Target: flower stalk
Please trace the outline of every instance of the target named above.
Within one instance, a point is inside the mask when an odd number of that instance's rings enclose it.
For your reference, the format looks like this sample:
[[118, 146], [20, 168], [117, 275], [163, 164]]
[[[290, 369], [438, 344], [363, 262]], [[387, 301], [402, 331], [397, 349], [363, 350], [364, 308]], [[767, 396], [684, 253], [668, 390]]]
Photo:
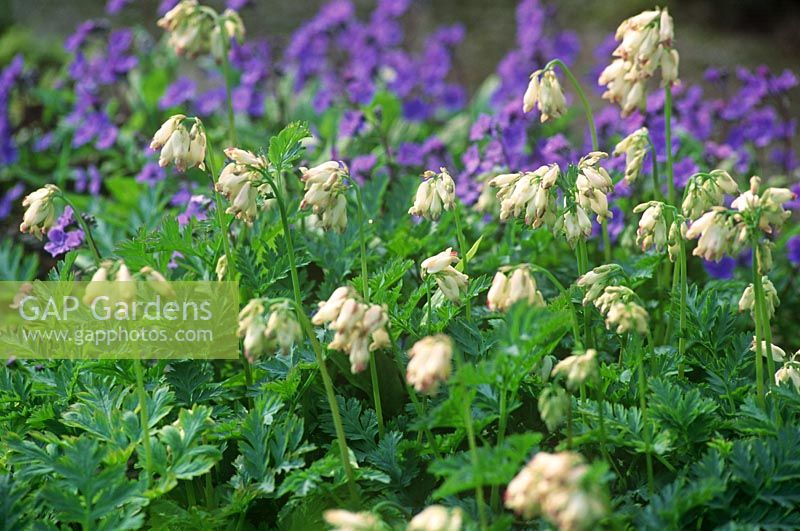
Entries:
[[[359, 234], [360, 258], [361, 266], [362, 288], [362, 294], [366, 303], [370, 302], [367, 259], [366, 258], [366, 238], [364, 228], [364, 207], [361, 187], [356, 183], [354, 183], [355, 193], [357, 205], [357, 219]], [[374, 351], [370, 353], [370, 373], [374, 404], [378, 425], [380, 438], [384, 437], [385, 429], [379, 382], [376, 363], [376, 355]]]
[[150, 438], [149, 419], [149, 414], [147, 408], [147, 397], [144, 382], [143, 371], [139, 360], [133, 360], [132, 362], [135, 374], [140, 406], [140, 421], [142, 428], [142, 439], [145, 456], [144, 468], [148, 483], [152, 477], [153, 471], [153, 457]]
[[322, 377], [327, 400], [330, 408], [339, 446], [342, 463], [347, 479], [351, 497], [356, 503], [360, 498], [357, 490], [355, 477], [349, 457], [349, 452], [332, 380], [325, 364], [322, 348], [303, 309], [302, 299], [296, 262], [293, 240], [283, 197], [279, 192], [277, 185], [265, 168], [261, 172], [274, 195], [278, 206], [288, 255], [293, 291], [294, 301], [301, 324], [312, 346], [320, 373]]
[[73, 210], [75, 219], [79, 224], [84, 232], [88, 243], [97, 264], [101, 263], [102, 259], [89, 224], [84, 219], [81, 213], [67, 197], [64, 193], [60, 193], [59, 196], [65, 204]]

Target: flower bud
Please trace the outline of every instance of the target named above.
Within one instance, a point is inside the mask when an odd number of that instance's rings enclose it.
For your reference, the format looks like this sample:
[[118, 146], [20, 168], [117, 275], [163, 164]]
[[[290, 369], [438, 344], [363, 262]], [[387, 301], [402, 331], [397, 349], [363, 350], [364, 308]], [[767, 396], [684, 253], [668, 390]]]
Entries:
[[23, 215], [23, 220], [19, 228], [22, 233], [30, 233], [40, 240], [43, 235], [53, 224], [55, 220], [55, 207], [53, 203], [53, 197], [61, 191], [56, 185], [48, 184], [43, 187], [38, 189], [25, 197], [22, 202], [22, 206], [28, 208]]
[[597, 377], [599, 373], [598, 372], [597, 351], [593, 349], [588, 349], [584, 354], [574, 354], [558, 362], [552, 371], [552, 376], [565, 376], [567, 383], [567, 387], [571, 390], [578, 388], [586, 382]]

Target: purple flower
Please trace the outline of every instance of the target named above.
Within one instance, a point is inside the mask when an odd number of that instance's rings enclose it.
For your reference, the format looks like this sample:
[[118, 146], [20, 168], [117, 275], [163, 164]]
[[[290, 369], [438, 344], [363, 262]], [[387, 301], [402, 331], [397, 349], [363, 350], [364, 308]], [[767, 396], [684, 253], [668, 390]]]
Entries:
[[117, 14], [128, 4], [134, 0], [108, 0], [106, 4], [105, 12], [111, 15]]
[[345, 110], [339, 122], [338, 133], [340, 137], [345, 138], [356, 136], [359, 134], [365, 124], [365, 119], [362, 112], [355, 110]]
[[684, 188], [686, 185], [690, 177], [699, 171], [699, 168], [692, 158], [688, 157], [685, 157], [673, 165], [673, 173], [675, 186], [679, 188]]
[[736, 259], [726, 256], [725, 256], [718, 262], [703, 260], [703, 266], [706, 271], [711, 277], [722, 280], [727, 279], [731, 279], [737, 264]]
[[195, 96], [196, 90], [196, 85], [194, 81], [188, 77], [182, 76], [168, 86], [163, 95], [159, 101], [159, 108], [163, 110], [168, 108], [180, 106], [187, 102], [192, 100]]
[[17, 183], [3, 194], [3, 195], [0, 199], [0, 221], [8, 217], [12, 209], [15, 202], [23, 195], [25, 187], [23, 183]]
[[151, 187], [162, 181], [166, 178], [166, 172], [158, 163], [151, 161], [145, 164], [137, 175], [135, 180], [139, 183], [144, 183]]
[[377, 161], [376, 155], [372, 154], [358, 156], [353, 158], [349, 166], [351, 177], [359, 183], [363, 183], [370, 175]]
[[796, 266], [800, 266], [800, 236], [794, 236], [787, 241], [786, 246], [787, 257], [791, 263]]
[[79, 228], [67, 229], [75, 223], [74, 213], [71, 207], [66, 207], [64, 211], [47, 233], [48, 242], [44, 245], [44, 249], [54, 257], [57, 257], [81, 246], [85, 238], [84, 232]]
[[177, 220], [181, 228], [186, 225], [193, 219], [200, 221], [207, 219], [207, 211], [211, 201], [204, 195], [192, 195], [186, 205], [186, 210], [177, 216]]
[[178, 269], [179, 265], [177, 261], [179, 259], [185, 258], [183, 254], [177, 251], [173, 251], [169, 262], [167, 266], [170, 270]]
[[228, 8], [238, 11], [246, 7], [250, 0], [227, 0], [226, 4]]

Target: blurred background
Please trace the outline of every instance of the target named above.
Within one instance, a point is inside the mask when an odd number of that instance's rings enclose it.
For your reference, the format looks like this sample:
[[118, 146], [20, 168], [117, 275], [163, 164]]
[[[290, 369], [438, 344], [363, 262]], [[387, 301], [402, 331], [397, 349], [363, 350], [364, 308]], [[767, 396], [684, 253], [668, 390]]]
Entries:
[[[677, 46], [681, 53], [681, 77], [696, 79], [708, 65], [727, 67], [769, 65], [775, 72], [787, 67], [796, 71], [800, 65], [800, 0], [676, 0], [656, 3], [669, 5], [675, 20]], [[412, 47], [438, 25], [459, 22], [466, 28], [466, 38], [456, 53], [458, 75], [462, 83], [473, 89], [494, 70], [498, 62], [511, 47], [515, 32], [515, 0], [415, 0], [411, 13], [405, 18], [408, 41]], [[33, 36], [33, 45], [49, 51], [59, 44], [83, 19], [104, 17], [105, 0], [0, 0], [0, 60], [5, 62], [11, 58], [4, 51], [3, 41], [18, 41], [26, 33]], [[588, 71], [595, 63], [593, 52], [624, 18], [655, 5], [652, 0], [558, 0], [545, 3], [552, 7], [554, 25], [579, 32], [581, 40], [581, 66]], [[287, 40], [292, 30], [317, 11], [324, 0], [252, 0], [242, 11], [248, 31], [254, 35], [269, 34], [271, 45], [280, 48]], [[122, 26], [140, 23], [155, 31], [159, 0], [135, 0], [118, 15], [111, 18], [113, 24]], [[367, 13], [375, 5], [373, 0], [354, 0], [360, 12]], [[224, 2], [209, 0], [209, 4], [216, 5]]]

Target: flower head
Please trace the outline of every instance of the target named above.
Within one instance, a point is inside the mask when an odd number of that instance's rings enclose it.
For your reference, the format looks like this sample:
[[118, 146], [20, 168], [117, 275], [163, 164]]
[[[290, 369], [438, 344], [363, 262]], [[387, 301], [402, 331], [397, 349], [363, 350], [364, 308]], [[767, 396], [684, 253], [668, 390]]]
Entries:
[[150, 146], [154, 150], [160, 150], [159, 164], [162, 168], [174, 163], [177, 170], [182, 172], [191, 167], [205, 168], [204, 162], [207, 140], [201, 121], [196, 116], [190, 132], [183, 126], [183, 121], [187, 119], [185, 115], [179, 114], [171, 117], [161, 126], [152, 139]]
[[572, 390], [579, 387], [585, 382], [598, 376], [598, 370], [597, 351], [593, 349], [589, 349], [582, 353], [576, 353], [558, 362], [552, 371], [552, 376], [565, 376], [567, 383], [567, 387]]
[[576, 201], [584, 211], [590, 211], [596, 213], [598, 222], [609, 219], [613, 216], [608, 206], [607, 194], [613, 191], [613, 182], [607, 171], [599, 165], [600, 161], [608, 157], [607, 153], [596, 151], [585, 155], [580, 161], [578, 167], [579, 171], [576, 181], [577, 194]]
[[463, 514], [460, 508], [454, 508], [450, 509], [441, 505], [433, 505], [426, 508], [411, 519], [405, 531], [461, 531], [463, 520]]
[[301, 179], [305, 184], [305, 194], [300, 205], [300, 209], [311, 208], [313, 213], [320, 216], [320, 227], [324, 230], [333, 230], [337, 232], [343, 232], [347, 225], [346, 198], [344, 193], [347, 188], [345, 179], [348, 175], [347, 169], [335, 161], [329, 161], [311, 168], [300, 168], [302, 174]]
[[635, 181], [641, 172], [644, 160], [647, 153], [649, 142], [649, 133], [647, 127], [643, 127], [638, 129], [623, 139], [615, 146], [614, 155], [619, 155], [624, 153], [626, 158], [625, 177], [626, 182], [631, 183]]
[[545, 122], [553, 118], [558, 118], [566, 112], [566, 103], [563, 92], [557, 77], [552, 69], [538, 70], [531, 74], [529, 84], [523, 98], [523, 112], [530, 112], [537, 104], [541, 114], [541, 122]]
[[244, 36], [244, 27], [241, 19], [235, 11], [228, 9], [220, 16], [214, 10], [206, 6], [200, 6], [196, 0], [182, 0], [162, 16], [157, 25], [169, 33], [169, 44], [174, 50], [176, 54], [192, 56], [210, 52], [218, 59], [221, 59], [228, 41], [235, 39], [241, 42]]
[[664, 247], [668, 242], [667, 225], [663, 203], [655, 201], [651, 201], [646, 203], [641, 204], [634, 208], [633, 213], [643, 213], [638, 225], [636, 241], [643, 251], [644, 251], [653, 246], [658, 252], [662, 251]]
[[414, 387], [416, 391], [424, 394], [433, 395], [437, 393], [440, 384], [448, 379], [451, 373], [452, 351], [452, 342], [447, 335], [437, 335], [423, 338], [415, 343], [409, 353], [409, 361], [406, 376], [407, 382]]
[[380, 521], [376, 516], [369, 512], [353, 512], [341, 509], [333, 509], [324, 511], [323, 516], [326, 523], [331, 526], [333, 531], [376, 531], [380, 529]]
[[455, 205], [455, 183], [446, 168], [442, 167], [439, 174], [431, 171], [426, 171], [423, 175], [423, 181], [419, 186], [416, 193], [414, 203], [408, 211], [409, 214], [423, 217], [430, 220], [438, 220], [443, 210], [449, 211], [453, 209]]
[[505, 311], [519, 301], [526, 301], [529, 305], [537, 307], [544, 307], [545, 303], [542, 294], [537, 288], [536, 282], [532, 275], [529, 267], [524, 264], [515, 268], [509, 267], [502, 268], [497, 272], [487, 295], [487, 306], [493, 310]]
[[21, 232], [25, 233], [29, 233], [40, 239], [43, 235], [54, 223], [56, 217], [53, 199], [56, 194], [60, 193], [60, 189], [56, 185], [48, 184], [43, 187], [38, 189], [25, 197], [22, 202], [22, 206], [27, 208], [23, 216], [23, 220], [19, 227]]
[[498, 175], [489, 181], [488, 186], [498, 188], [497, 197], [501, 202], [500, 220], [506, 220], [511, 217], [518, 217], [524, 215], [525, 223], [537, 228], [544, 224], [552, 227], [556, 221], [556, 191], [554, 187], [560, 171], [557, 164], [542, 165], [532, 172], [519, 173]]
[[[258, 212], [258, 202], [260, 187], [256, 186], [261, 177], [260, 170], [268, 167], [265, 159], [250, 152], [236, 148], [229, 148], [224, 151], [230, 162], [223, 169], [215, 185], [215, 189], [227, 198], [232, 203], [225, 211], [233, 215], [249, 224], [253, 222]], [[271, 204], [272, 200], [265, 200], [263, 204], [266, 208]]]
[[455, 303], [459, 303], [466, 291], [468, 283], [469, 277], [465, 274], [457, 270], [452, 264], [457, 264], [459, 261], [457, 254], [449, 248], [444, 251], [426, 259], [420, 264], [421, 275], [423, 279], [429, 275], [433, 275], [438, 287], [438, 293], [442, 296]]

